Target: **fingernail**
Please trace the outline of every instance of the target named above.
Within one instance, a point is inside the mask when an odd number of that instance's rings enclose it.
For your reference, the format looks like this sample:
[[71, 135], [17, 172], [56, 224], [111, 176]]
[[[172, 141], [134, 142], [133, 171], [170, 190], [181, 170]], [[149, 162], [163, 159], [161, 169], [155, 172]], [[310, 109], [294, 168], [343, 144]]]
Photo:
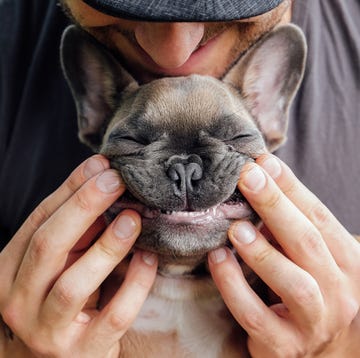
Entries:
[[210, 259], [212, 263], [217, 264], [221, 263], [225, 261], [227, 257], [227, 252], [225, 248], [219, 248], [215, 250], [214, 250], [209, 253], [209, 259]]
[[103, 173], [97, 178], [96, 183], [97, 186], [100, 190], [101, 191], [105, 193], [112, 193], [118, 190], [121, 184], [121, 181], [119, 176], [113, 171], [107, 171]]
[[137, 223], [136, 222], [131, 216], [124, 214], [119, 216], [116, 220], [113, 228], [116, 236], [120, 239], [124, 240], [129, 238], [133, 236], [136, 231], [137, 227]]
[[250, 170], [246, 172], [243, 180], [243, 184], [250, 190], [256, 192], [260, 191], [261, 190], [265, 187], [266, 182], [266, 178], [264, 173], [261, 168], [257, 166], [253, 166]]
[[143, 261], [149, 266], [153, 266], [155, 264], [156, 260], [156, 255], [153, 253], [144, 251], [141, 256]]
[[240, 222], [236, 224], [231, 228], [231, 236], [238, 242], [242, 244], [249, 244], [255, 241], [256, 237], [256, 232], [254, 227], [251, 223], [247, 222]]
[[101, 172], [102, 171], [106, 169], [101, 161], [95, 158], [89, 158], [85, 163], [84, 169], [83, 170], [83, 174], [86, 179], [88, 179]]
[[261, 165], [264, 170], [274, 179], [278, 178], [280, 175], [282, 170], [279, 161], [274, 157], [270, 156], [269, 158], [264, 161]]

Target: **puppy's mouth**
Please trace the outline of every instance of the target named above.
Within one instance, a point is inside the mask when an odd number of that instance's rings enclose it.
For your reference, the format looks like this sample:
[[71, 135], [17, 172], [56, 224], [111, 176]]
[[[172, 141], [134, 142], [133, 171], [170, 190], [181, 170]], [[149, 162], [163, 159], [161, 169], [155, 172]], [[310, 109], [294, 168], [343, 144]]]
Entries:
[[108, 217], [112, 219], [124, 209], [132, 209], [136, 211], [141, 215], [143, 222], [152, 221], [161, 221], [170, 225], [205, 225], [224, 220], [236, 220], [248, 218], [250, 219], [255, 219], [255, 213], [248, 203], [238, 190], [237, 188], [228, 200], [223, 202], [206, 209], [197, 211], [189, 210], [175, 211], [165, 210], [157, 208], [151, 208], [138, 200], [128, 191], [125, 192], [122, 197], [111, 206], [107, 213]]
[[225, 245], [230, 245], [227, 234], [230, 224], [235, 220], [250, 220], [254, 222], [259, 221], [257, 216], [240, 192], [236, 189], [234, 193], [225, 201], [203, 210], [197, 211], [171, 211], [149, 207], [135, 198], [130, 192], [126, 191], [123, 195], [105, 214], [110, 222], [124, 209], [134, 209], [142, 216], [142, 231], [134, 246], [138, 248], [156, 253], [159, 258], [159, 271], [167, 274], [178, 276], [180, 266], [186, 270], [181, 270], [181, 274], [192, 274], [207, 261], [207, 252]]

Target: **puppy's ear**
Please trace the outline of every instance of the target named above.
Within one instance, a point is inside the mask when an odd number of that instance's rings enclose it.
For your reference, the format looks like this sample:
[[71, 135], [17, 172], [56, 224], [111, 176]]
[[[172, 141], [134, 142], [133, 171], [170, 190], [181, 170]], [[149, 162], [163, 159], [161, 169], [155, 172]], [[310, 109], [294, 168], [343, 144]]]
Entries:
[[64, 73], [73, 94], [76, 104], [78, 117], [79, 135], [80, 139], [96, 151], [100, 146], [105, 129], [109, 121], [117, 109], [123, 91], [137, 88], [138, 84], [130, 75], [100, 43], [83, 30], [77, 27], [72, 25], [65, 30], [62, 37], [61, 46], [61, 62]]
[[304, 71], [307, 51], [305, 38], [301, 30], [294, 25], [286, 25], [278, 27], [253, 46], [224, 77], [224, 82], [229, 83], [237, 88], [245, 99], [245, 103], [264, 136], [269, 150], [275, 151], [285, 139], [288, 119], [288, 110], [302, 79]]

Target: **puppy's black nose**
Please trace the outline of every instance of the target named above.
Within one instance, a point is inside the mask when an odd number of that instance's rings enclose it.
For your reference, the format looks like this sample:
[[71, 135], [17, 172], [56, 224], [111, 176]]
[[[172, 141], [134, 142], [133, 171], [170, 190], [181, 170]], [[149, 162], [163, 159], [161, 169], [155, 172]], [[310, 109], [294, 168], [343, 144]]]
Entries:
[[200, 157], [196, 155], [190, 155], [188, 156], [174, 156], [170, 158], [167, 162], [168, 169], [167, 172], [168, 177], [172, 180], [173, 186], [174, 194], [180, 197], [182, 197], [188, 193], [192, 192], [194, 188], [194, 183], [202, 178], [203, 174], [202, 161]]

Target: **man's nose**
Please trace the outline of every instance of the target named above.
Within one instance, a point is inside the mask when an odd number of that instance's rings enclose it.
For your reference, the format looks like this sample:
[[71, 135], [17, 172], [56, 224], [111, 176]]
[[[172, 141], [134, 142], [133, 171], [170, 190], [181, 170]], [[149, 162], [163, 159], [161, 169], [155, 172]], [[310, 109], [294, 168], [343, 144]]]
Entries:
[[156, 23], [142, 22], [135, 28], [135, 36], [139, 44], [142, 48], [152, 59], [156, 64], [165, 69], [174, 69], [179, 67], [185, 63], [198, 46], [204, 34], [204, 23]]

